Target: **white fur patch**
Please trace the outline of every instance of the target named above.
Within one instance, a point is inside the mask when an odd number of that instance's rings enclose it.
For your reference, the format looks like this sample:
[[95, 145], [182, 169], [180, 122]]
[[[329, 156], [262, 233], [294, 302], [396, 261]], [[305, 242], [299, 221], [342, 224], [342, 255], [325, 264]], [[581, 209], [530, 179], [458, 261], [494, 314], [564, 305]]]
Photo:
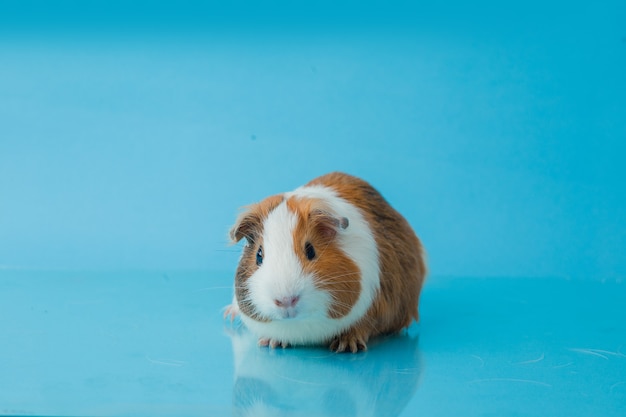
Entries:
[[288, 210], [284, 201], [270, 213], [263, 226], [263, 265], [247, 280], [253, 302], [257, 311], [263, 315], [272, 319], [277, 319], [281, 318], [274, 300], [298, 294], [301, 289], [302, 268], [294, 253], [292, 233], [297, 221], [296, 216]]
[[[292, 344], [312, 344], [324, 342], [353, 325], [366, 314], [380, 286], [378, 252], [375, 240], [369, 225], [360, 212], [355, 206], [340, 197], [330, 188], [318, 186], [300, 187], [292, 192], [285, 194], [285, 198], [295, 197], [323, 199], [337, 217], [345, 217], [349, 219], [349, 226], [338, 233], [338, 245], [355, 263], [361, 271], [361, 292], [356, 303], [347, 315], [338, 319], [333, 319], [328, 316], [332, 298], [330, 294], [315, 287], [314, 277], [305, 274], [293, 246], [293, 232], [298, 220], [295, 213], [291, 212], [284, 201], [272, 211], [264, 222], [263, 243], [264, 260], [261, 266], [247, 281], [252, 301], [258, 312], [272, 321], [266, 322], [258, 322], [242, 314], [242, 320], [246, 326], [260, 337], [273, 339]], [[298, 295], [299, 300], [294, 310], [294, 318], [285, 318], [284, 310], [276, 306], [274, 301]]]

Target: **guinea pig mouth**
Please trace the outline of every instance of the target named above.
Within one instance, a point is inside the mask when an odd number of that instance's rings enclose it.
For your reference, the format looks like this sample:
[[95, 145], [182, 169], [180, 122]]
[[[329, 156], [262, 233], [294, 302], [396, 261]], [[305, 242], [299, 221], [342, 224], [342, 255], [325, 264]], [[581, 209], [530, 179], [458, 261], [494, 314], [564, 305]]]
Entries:
[[285, 308], [287, 309], [282, 309], [279, 311], [279, 315], [280, 319], [293, 319], [297, 317], [298, 313], [296, 309], [294, 308]]

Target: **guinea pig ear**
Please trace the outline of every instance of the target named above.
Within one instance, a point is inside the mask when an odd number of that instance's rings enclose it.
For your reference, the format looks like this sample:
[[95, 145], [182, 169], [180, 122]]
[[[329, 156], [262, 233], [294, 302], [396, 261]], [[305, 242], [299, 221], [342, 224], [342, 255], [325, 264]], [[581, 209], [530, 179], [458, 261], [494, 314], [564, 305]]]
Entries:
[[234, 244], [245, 238], [250, 242], [252, 242], [257, 230], [260, 230], [261, 224], [261, 220], [256, 213], [253, 206], [251, 207], [239, 215], [235, 223], [229, 231], [229, 235], [231, 243]]
[[337, 216], [328, 211], [320, 209], [315, 209], [310, 212], [309, 218], [320, 235], [328, 239], [332, 239], [335, 237], [339, 230], [345, 230], [349, 225], [349, 218]]
[[230, 230], [229, 235], [231, 243], [235, 244], [245, 237], [249, 243], [254, 241], [256, 237], [262, 233], [263, 220], [268, 216], [271, 211], [283, 201], [283, 195], [278, 195], [269, 197], [258, 203], [246, 207], [244, 211], [239, 215], [235, 223]]

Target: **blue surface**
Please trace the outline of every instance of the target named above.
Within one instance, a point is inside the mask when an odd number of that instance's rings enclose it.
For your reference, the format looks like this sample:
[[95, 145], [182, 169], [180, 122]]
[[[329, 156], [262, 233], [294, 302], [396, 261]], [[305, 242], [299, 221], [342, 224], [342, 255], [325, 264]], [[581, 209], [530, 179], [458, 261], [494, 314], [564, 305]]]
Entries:
[[[413, 2], [317, 2], [299, 8], [281, 1], [228, 6], [210, 2], [83, 2], [0, 2], [0, 403], [0, 414], [73, 415], [323, 415], [331, 410], [337, 415], [526, 416], [623, 416], [626, 405], [626, 256], [626, 30], [626, 3], [617, 0], [584, 5], [570, 2], [448, 2], [426, 5]], [[226, 233], [239, 207], [274, 193], [289, 190], [333, 169], [367, 178], [412, 223], [428, 250], [431, 274], [424, 291], [420, 323], [403, 336], [373, 343], [367, 354], [337, 356], [320, 349], [263, 350], [243, 331], [224, 325], [220, 309], [229, 302], [239, 248], [227, 246]]]
[[0, 280], [0, 334], [4, 335], [0, 360], [0, 414], [145, 416], [152, 415], [263, 415], [432, 416], [623, 416], [626, 399], [626, 288], [625, 284], [562, 280], [431, 278], [422, 295], [422, 321], [400, 336], [372, 341], [366, 354], [333, 354], [325, 349], [270, 349], [258, 347], [247, 331], [223, 321], [221, 307], [229, 301], [231, 276], [202, 273], [68, 273], [1, 271]]

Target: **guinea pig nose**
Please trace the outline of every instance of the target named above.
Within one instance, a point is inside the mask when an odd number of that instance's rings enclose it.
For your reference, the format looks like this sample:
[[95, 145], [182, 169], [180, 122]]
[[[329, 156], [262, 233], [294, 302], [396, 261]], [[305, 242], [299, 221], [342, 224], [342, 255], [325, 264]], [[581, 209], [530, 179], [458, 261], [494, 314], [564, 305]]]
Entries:
[[274, 302], [276, 306], [283, 308], [295, 307], [299, 300], [299, 296], [292, 296], [288, 297], [283, 297], [279, 299], [275, 299]]

